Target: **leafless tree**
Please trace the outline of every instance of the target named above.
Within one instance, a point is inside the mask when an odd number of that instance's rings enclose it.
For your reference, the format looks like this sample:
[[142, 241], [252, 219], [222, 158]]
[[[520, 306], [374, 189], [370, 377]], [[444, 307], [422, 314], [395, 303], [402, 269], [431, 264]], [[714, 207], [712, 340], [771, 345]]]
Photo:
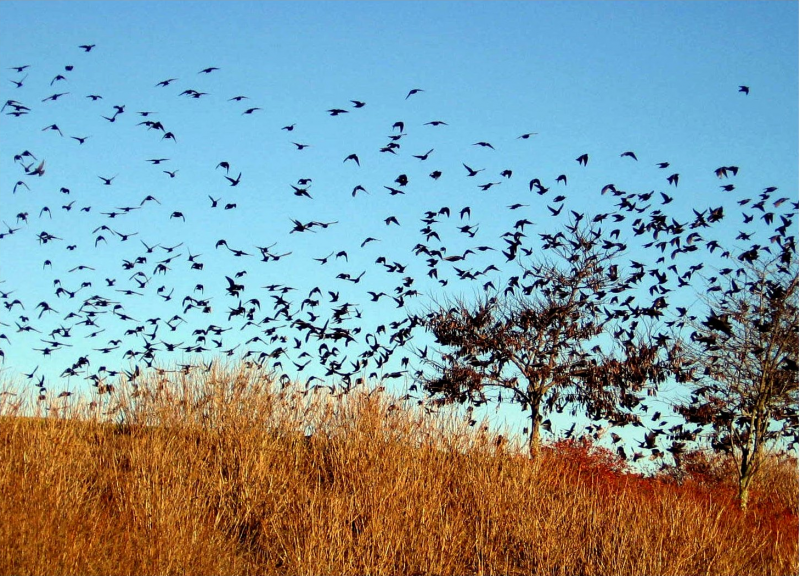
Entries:
[[568, 406], [576, 414], [579, 407], [593, 420], [605, 419], [616, 425], [639, 424], [639, 417], [633, 412], [647, 386], [651, 391], [670, 374], [669, 338], [646, 329], [654, 318], [658, 318], [667, 304], [661, 294], [646, 306], [635, 306], [635, 289], [646, 273], [640, 267], [625, 275], [618, 259], [627, 246], [604, 237], [594, 221], [582, 225], [579, 215], [558, 234], [541, 234], [542, 258], [523, 265], [522, 281], [515, 277], [504, 290], [478, 296], [471, 302], [462, 297], [432, 307], [422, 322], [441, 348], [427, 360], [430, 369], [423, 383], [426, 392], [445, 401], [479, 405], [489, 400], [485, 392], [495, 388], [500, 401], [506, 391], [506, 399], [519, 404], [530, 416], [529, 449], [532, 460], [539, 456], [541, 427], [550, 411], [563, 412]]
[[683, 347], [682, 356], [691, 375], [687, 383], [692, 396], [675, 407], [688, 422], [707, 428], [711, 448], [728, 455], [738, 474], [738, 495], [741, 508], [747, 509], [750, 488], [772, 446], [796, 445], [798, 441], [798, 263], [794, 238], [788, 238], [783, 244], [777, 257], [767, 250], [757, 251], [758, 257], [739, 258], [740, 266], [713, 279], [705, 293], [706, 313], [691, 320], [692, 334]]

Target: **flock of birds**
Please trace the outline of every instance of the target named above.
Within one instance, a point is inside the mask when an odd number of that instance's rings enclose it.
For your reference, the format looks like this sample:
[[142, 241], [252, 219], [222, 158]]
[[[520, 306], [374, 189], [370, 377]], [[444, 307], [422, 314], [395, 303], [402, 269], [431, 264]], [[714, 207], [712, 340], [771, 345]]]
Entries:
[[[4, 163], [3, 207], [11, 197], [26, 207], [14, 215], [3, 208], [0, 251], [8, 258], [3, 242], [24, 242], [24, 274], [53, 289], [45, 299], [15, 289], [12, 278], [0, 278], [0, 359], [37, 387], [43, 401], [70, 394], [76, 382], [88, 381], [99, 394], [112, 390], [115, 379], [123, 376], [134, 383], [147, 372], [209, 370], [215, 358], [233, 357], [274, 369], [280, 378], [343, 393], [364, 381], [403, 381], [412, 392], [422, 373], [416, 362], [434, 353], [422, 333], [432, 290], [527, 295], [536, 289], [517, 265], [565, 242], [558, 225], [583, 222], [597, 226], [606, 245], [638, 251], [639, 259], [619, 262], [637, 295], [609, 300], [629, 318], [673, 316], [666, 324], [675, 328], [688, 321], [686, 309], [668, 310], [667, 296], [683, 287], [700, 287], [697, 277], [726, 291], [737, 291], [741, 267], [765, 254], [794, 250], [793, 226], [798, 204], [769, 187], [736, 202], [742, 215], [727, 213], [739, 166], [721, 166], [714, 171], [722, 182], [721, 193], [683, 219], [669, 213], [681, 180], [668, 161], [651, 163], [662, 189], [631, 193], [610, 182], [595, 192], [590, 203], [603, 212], [589, 213], [567, 198], [569, 169], [551, 179], [526, 173], [513, 201], [484, 216], [495, 223], [512, 214], [513, 224], [500, 234], [488, 238], [469, 206], [421, 206], [417, 242], [410, 251], [391, 253], [393, 242], [382, 242], [376, 231], [402, 227], [396, 213], [377, 222], [345, 221], [359, 201], [379, 195], [399, 201], [410, 189], [412, 166], [393, 179], [337, 191], [341, 214], [330, 218], [293, 217], [279, 241], [245, 245], [211, 235], [171, 241], [163, 223], [186, 223], [189, 211], [169, 203], [172, 183], [185, 175], [185, 168], [171, 166], [174, 149], [192, 146], [165, 116], [125, 103], [106, 106], [102, 93], [80, 93], [71, 64], [60, 68], [49, 83], [52, 93], [31, 94], [27, 87], [40, 72], [34, 65], [11, 67], [14, 96], [2, 105], [3, 122], [34, 120], [35, 130], [73, 141], [79, 153], [92, 146], [93, 137], [77, 131], [58, 104], [71, 99], [81, 106], [96, 106], [96, 117], [114, 131], [101, 146], [111, 147], [129, 131], [143, 131], [163, 153], [129, 162], [146, 163], [165, 180], [163, 194], [155, 187], [127, 204], [92, 191], [78, 191], [62, 174], [47, 149], [20, 149], [13, 155], [13, 183]], [[247, 195], [231, 195], [246, 186], [250, 174], [222, 158], [208, 169], [217, 175], [218, 187], [193, 208], [193, 213], [260, 209]], [[419, 126], [388, 120], [386, 140], [375, 155], [380, 158], [410, 158], [414, 169], [436, 163], [435, 144], [410, 155], [402, 148], [411, 131], [448, 129], [448, 122], [434, 119]], [[156, 81], [148, 88], [162, 98], [198, 100], [210, 97], [217, 66], [191, 72], [192, 82], [203, 81], [204, 90], [181, 86], [177, 77]], [[509, 167], [494, 172], [469, 160], [458, 165], [457, 183], [485, 193], [520, 177]], [[765, 237], [739, 252], [713, 234], [724, 219], [727, 227], [741, 225], [736, 242]], [[4, 349], [24, 338], [41, 361], [25, 368]], [[315, 203], [314, 178], [301, 178], [286, 185], [286, 194]], [[266, 112], [240, 93], [226, 99], [243, 118]], [[300, 153], [312, 145], [301, 141], [298, 122], [274, 128]], [[337, 226], [350, 226], [351, 246], [330, 246], [323, 232]], [[369, 104], [353, 98], [348, 108], [332, 107], [325, 112], [332, 117], [355, 114]], [[343, 150], [340, 164], [360, 170], [366, 153]], [[286, 263], [288, 272], [281, 280], [257, 281], [271, 272], [258, 266]], [[453, 166], [431, 166], [424, 181], [434, 187]], [[119, 173], [96, 174], [98, 190], [117, 188]], [[314, 286], [294, 286], [292, 269], [315, 278]], [[574, 171], [589, 165], [590, 153], [581, 153], [568, 161]], [[398, 98], [410, 106], [426, 94], [416, 87]], [[307, 242], [320, 251], [314, 258], [301, 257], [300, 242]], [[201, 255], [209, 249], [223, 271], [214, 273]], [[81, 66], [90, 66], [95, 44], [84, 44]], [[362, 253], [380, 247], [386, 249], [367, 267]], [[479, 139], [469, 146], [495, 154], [495, 145]], [[634, 150], [620, 151], [621, 162], [641, 162]], [[538, 133], [527, 132], [508, 140], [532, 141]], [[707, 262], [714, 258], [730, 263], [712, 270]], [[60, 232], [46, 231], [61, 220]], [[373, 309], [381, 309], [372, 328]]]

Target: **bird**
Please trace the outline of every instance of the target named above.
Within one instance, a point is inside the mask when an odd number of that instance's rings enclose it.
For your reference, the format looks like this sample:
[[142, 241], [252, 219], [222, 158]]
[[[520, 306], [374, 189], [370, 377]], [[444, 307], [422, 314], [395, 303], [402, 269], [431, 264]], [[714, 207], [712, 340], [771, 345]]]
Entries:
[[633, 151], [627, 151], [625, 152], [624, 152], [619, 156], [624, 157], [628, 157], [633, 158], [633, 159], [638, 161], [638, 159]]
[[416, 88], [409, 91], [405, 99], [407, 100], [410, 96], [417, 94], [421, 92], [424, 92], [424, 90]]
[[485, 169], [474, 169], [462, 163], [462, 164], [468, 172], [468, 177], [472, 177], [476, 175]]
[[60, 129], [56, 124], [52, 124], [52, 125], [46, 127], [41, 130], [43, 131], [47, 131], [49, 130], [58, 132], [63, 138], [63, 134]]
[[84, 51], [88, 53], [89, 52], [95, 47], [95, 44], [90, 44], [92, 45], [81, 45], [78, 47], [84, 50]]
[[353, 161], [359, 166], [360, 166], [360, 162], [358, 156], [354, 153], [353, 153], [349, 155], [343, 160], [343, 163], [349, 161], [347, 160], [351, 160]]
[[738, 91], [745, 94], [745, 95], [749, 95], [750, 90], [749, 86], [744, 85], [740, 85]]
[[576, 161], [580, 164], [584, 166], [588, 165], [588, 154], [583, 154], [577, 158]]
[[198, 74], [204, 73], [207, 74], [220, 69], [217, 67], [210, 67], [202, 69], [199, 73], [198, 71]]

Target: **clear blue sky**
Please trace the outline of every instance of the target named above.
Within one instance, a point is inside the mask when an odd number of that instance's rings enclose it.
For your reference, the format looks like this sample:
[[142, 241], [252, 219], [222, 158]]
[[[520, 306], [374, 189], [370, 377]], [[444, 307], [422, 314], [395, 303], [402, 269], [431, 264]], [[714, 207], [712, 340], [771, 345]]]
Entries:
[[[16, 232], [0, 240], [0, 289], [26, 308], [0, 309], [4, 374], [47, 373], [51, 391], [85, 388], [84, 377], [57, 377], [81, 355], [89, 355], [92, 369], [131, 365], [121, 354], [142, 344], [142, 336], [123, 333], [159, 315], [158, 341], [193, 346], [193, 330], [213, 324], [226, 327], [222, 349], [272, 351], [281, 344], [291, 349], [295, 336], [284, 319], [244, 329], [242, 317], [227, 318], [240, 299], [226, 294], [227, 277], [244, 270], [242, 301], [260, 299], [259, 320], [274, 313], [271, 283], [297, 289], [285, 295], [295, 310], [315, 286], [320, 286], [319, 325], [344, 301], [355, 305], [343, 326], [363, 329], [352, 344], [338, 343], [346, 367], [366, 349], [365, 334], [404, 317], [404, 310], [385, 297], [373, 303], [367, 291], [392, 293], [408, 275], [422, 296], [405, 298], [410, 310], [423, 309], [430, 295], [474, 293], [489, 279], [500, 285], [517, 270], [510, 266], [473, 282], [460, 281], [447, 261], [438, 266], [440, 284], [427, 276], [426, 256], [414, 254], [426, 210], [452, 209], [434, 225], [448, 256], [481, 245], [504, 248], [500, 236], [522, 217], [532, 220], [528, 235], [558, 230], [547, 207], [559, 193], [567, 196], [565, 211], [614, 212], [616, 200], [598, 193], [606, 183], [636, 193], [665, 192], [675, 197], [670, 214], [689, 220], [693, 209], [725, 204], [733, 219], [739, 217], [734, 200], [772, 186], [796, 200], [798, 176], [798, 4], [794, 2], [13, 2], [0, 2], [2, 101], [16, 100], [31, 109], [25, 116], [0, 116], [0, 214]], [[40, 352], [53, 329], [75, 325], [83, 301], [94, 294], [120, 303], [133, 321], [98, 320], [102, 334], [87, 340], [94, 328], [78, 325], [48, 357]], [[29, 176], [13, 157], [26, 150], [47, 163], [44, 177]], [[735, 194], [725, 194], [714, 169], [739, 165]], [[313, 339], [280, 360], [288, 373], [306, 349], [317, 359], [320, 342]], [[210, 299], [214, 313], [184, 312], [181, 301], [187, 296]], [[289, 343], [244, 343], [272, 325]], [[495, 251], [469, 257], [470, 270], [504, 262]], [[397, 154], [382, 152], [399, 121], [405, 125]], [[169, 363], [189, 358], [159, 343], [158, 362]], [[293, 220], [338, 223], [292, 234]], [[544, 197], [528, 191], [533, 177], [552, 189]], [[54, 295], [56, 279], [69, 292], [92, 282], [72, 298]], [[138, 123], [159, 120], [177, 141]], [[400, 274], [374, 262], [381, 257], [408, 267]], [[222, 239], [253, 256], [238, 258], [216, 242]], [[301, 178], [310, 178], [309, 198], [293, 195]], [[256, 246], [267, 247], [282, 259], [263, 263]], [[42, 333], [17, 331], [20, 314]], [[408, 352], [400, 351], [379, 372], [391, 372]], [[149, 194], [159, 200], [110, 219], [124, 207], [138, 207]], [[142, 290], [130, 277], [139, 270], [151, 279]], [[158, 261], [176, 255], [165, 274], [154, 273]], [[331, 257], [325, 265], [313, 259], [346, 250], [349, 259]], [[191, 270], [188, 254], [199, 254], [204, 270]], [[166, 321], [176, 314], [187, 320], [173, 332]], [[148, 261], [128, 271], [122, 265], [141, 255]], [[221, 162], [226, 161], [239, 184], [231, 187]], [[43, 231], [62, 239], [42, 244], [36, 238]], [[119, 348], [106, 354], [97, 350], [120, 338]], [[473, 239], [457, 229], [464, 225], [477, 225]], [[321, 371], [313, 361], [299, 379]], [[337, 277], [365, 273], [358, 284]], [[462, 164], [484, 170], [471, 179]], [[59, 312], [40, 315], [43, 300]], [[590, 155], [585, 168], [575, 161], [584, 152]], [[409, 178], [404, 188], [394, 182], [401, 173]], [[180, 94], [186, 90], [208, 93], [198, 98]], [[349, 112], [333, 117], [326, 111], [337, 107]], [[665, 178], [679, 172], [677, 188]], [[141, 242], [160, 247], [148, 254]], [[469, 205], [470, 220], [457, 214]], [[351, 196], [357, 184], [369, 191]], [[639, 161], [619, 155], [633, 150]], [[499, 183], [482, 192], [478, 184]], [[391, 196], [386, 186], [406, 192]]]

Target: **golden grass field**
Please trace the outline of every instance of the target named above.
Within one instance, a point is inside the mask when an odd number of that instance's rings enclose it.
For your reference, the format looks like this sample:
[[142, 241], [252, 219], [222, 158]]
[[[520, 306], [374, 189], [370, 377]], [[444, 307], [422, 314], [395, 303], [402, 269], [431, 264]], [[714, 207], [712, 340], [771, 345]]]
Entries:
[[242, 368], [214, 369], [206, 375], [165, 374], [101, 396], [27, 400], [22, 388], [0, 395], [0, 574], [770, 574], [798, 574], [798, 482], [796, 461], [775, 460], [765, 471], [746, 514], [738, 509], [732, 484], [723, 474], [697, 473], [678, 483], [667, 476], [648, 478], [626, 471], [612, 453], [577, 441], [549, 445], [536, 465], [524, 456], [525, 450], [447, 411], [436, 414], [379, 390], [333, 396], [323, 389], [306, 394]]

